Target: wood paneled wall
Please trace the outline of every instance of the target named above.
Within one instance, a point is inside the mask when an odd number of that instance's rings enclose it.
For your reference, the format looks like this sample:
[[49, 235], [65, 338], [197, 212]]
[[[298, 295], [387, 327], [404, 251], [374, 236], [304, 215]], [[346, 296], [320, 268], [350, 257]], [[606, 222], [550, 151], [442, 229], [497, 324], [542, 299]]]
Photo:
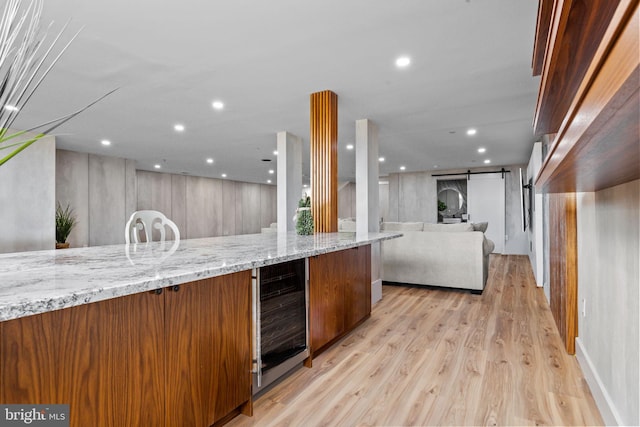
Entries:
[[578, 333], [577, 328], [577, 232], [576, 197], [575, 193], [549, 194], [550, 280], [551, 310], [568, 353], [575, 354], [575, 339]]
[[55, 192], [57, 200], [65, 207], [67, 203], [73, 208], [78, 220], [77, 226], [71, 231], [68, 241], [72, 247], [94, 246], [124, 243], [124, 229], [126, 222], [137, 206], [135, 161], [122, 158], [62, 150], [56, 150]]
[[211, 178], [197, 177], [152, 172], [138, 170], [137, 174], [138, 178], [138, 210], [147, 209], [159, 210], [176, 222], [184, 238], [195, 238], [254, 233], [259, 233], [262, 227], [267, 227], [276, 220], [276, 186], [232, 181]]
[[337, 232], [338, 205], [337, 183], [337, 138], [338, 100], [336, 94], [328, 90], [311, 94], [310, 99], [310, 168], [312, 195], [312, 213], [314, 220], [314, 232]]
[[72, 247], [77, 247], [124, 243], [124, 225], [135, 210], [150, 209], [161, 211], [177, 224], [183, 239], [255, 233], [276, 221], [276, 186], [217, 179], [135, 170], [135, 161], [131, 160], [56, 149], [56, 198], [64, 205], [68, 203], [74, 209], [79, 221], [69, 238]]

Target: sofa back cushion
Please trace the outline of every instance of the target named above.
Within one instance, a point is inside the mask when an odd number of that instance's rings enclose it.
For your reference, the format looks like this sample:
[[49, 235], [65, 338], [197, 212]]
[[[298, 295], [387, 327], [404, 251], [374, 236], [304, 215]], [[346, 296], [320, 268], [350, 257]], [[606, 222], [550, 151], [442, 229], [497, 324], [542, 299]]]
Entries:
[[424, 222], [383, 222], [381, 226], [381, 231], [423, 231]]
[[357, 231], [356, 230], [356, 224], [355, 220], [347, 219], [338, 219], [338, 231], [353, 232]]
[[481, 222], [479, 223], [472, 223], [475, 232], [476, 231], [480, 231], [484, 233], [487, 230], [488, 226], [488, 222]]
[[423, 228], [425, 232], [464, 232], [475, 231], [471, 223], [442, 224], [425, 223]]

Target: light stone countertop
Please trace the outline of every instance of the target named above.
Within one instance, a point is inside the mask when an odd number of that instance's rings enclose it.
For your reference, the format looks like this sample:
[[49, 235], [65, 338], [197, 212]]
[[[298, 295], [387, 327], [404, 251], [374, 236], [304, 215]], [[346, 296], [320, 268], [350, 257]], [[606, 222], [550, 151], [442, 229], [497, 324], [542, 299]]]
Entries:
[[175, 251], [171, 250], [175, 242], [123, 245], [115, 245], [80, 248], [0, 254], [0, 321], [8, 320], [147, 291], [206, 278], [213, 277], [263, 266], [364, 245], [401, 236], [400, 233], [371, 233], [359, 234], [347, 232], [331, 233], [321, 233], [311, 236], [301, 236], [291, 233], [270, 233], [181, 240]]

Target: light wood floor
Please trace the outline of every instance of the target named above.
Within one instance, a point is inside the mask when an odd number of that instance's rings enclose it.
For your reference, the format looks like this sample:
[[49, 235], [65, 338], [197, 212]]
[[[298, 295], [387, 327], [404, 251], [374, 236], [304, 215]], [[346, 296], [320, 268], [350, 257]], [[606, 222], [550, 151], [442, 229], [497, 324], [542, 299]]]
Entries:
[[371, 318], [329, 350], [314, 359], [312, 369], [301, 368], [255, 401], [253, 417], [240, 416], [230, 422], [229, 426], [306, 426], [511, 425], [599, 425], [603, 423], [575, 358], [565, 353], [542, 289], [536, 288], [527, 256], [492, 256], [489, 281], [482, 296], [464, 292], [383, 286], [383, 300], [374, 306]]

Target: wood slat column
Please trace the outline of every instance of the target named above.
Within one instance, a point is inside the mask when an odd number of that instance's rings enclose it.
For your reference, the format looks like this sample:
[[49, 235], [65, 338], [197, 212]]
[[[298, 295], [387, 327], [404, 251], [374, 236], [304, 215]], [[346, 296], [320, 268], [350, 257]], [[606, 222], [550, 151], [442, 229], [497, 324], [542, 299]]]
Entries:
[[575, 354], [575, 339], [577, 335], [577, 238], [577, 228], [576, 197], [575, 193], [549, 194], [549, 235], [550, 257], [550, 307], [566, 349], [569, 354]]
[[314, 220], [314, 232], [337, 232], [337, 215], [338, 207], [337, 186], [338, 182], [337, 169], [337, 141], [338, 99], [336, 94], [328, 90], [311, 94], [310, 99], [310, 164], [312, 213]]

